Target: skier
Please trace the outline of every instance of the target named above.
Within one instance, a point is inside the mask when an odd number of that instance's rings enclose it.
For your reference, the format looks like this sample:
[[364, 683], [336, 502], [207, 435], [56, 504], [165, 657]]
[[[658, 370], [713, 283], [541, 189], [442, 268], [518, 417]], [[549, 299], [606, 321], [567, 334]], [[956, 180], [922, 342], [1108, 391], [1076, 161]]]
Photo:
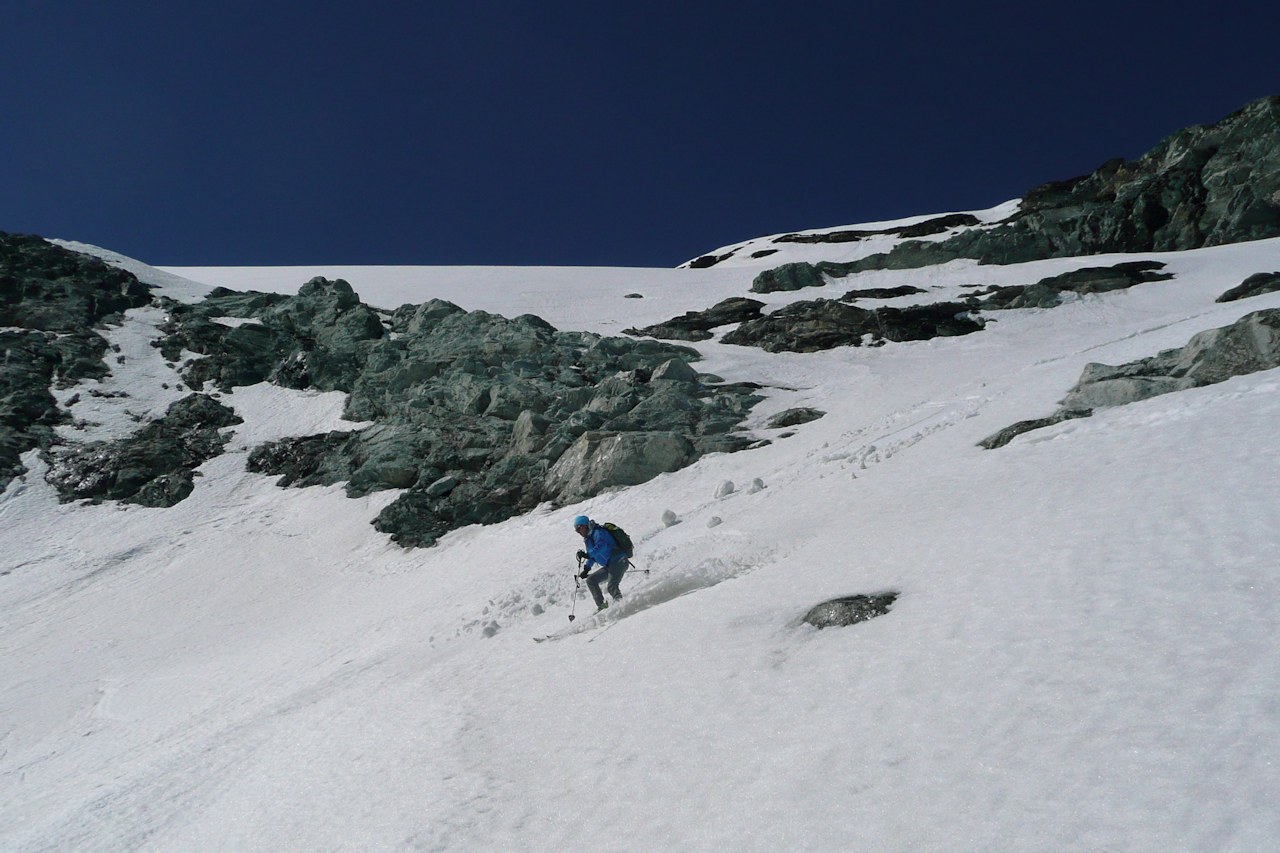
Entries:
[[[573, 520], [574, 530], [584, 538], [585, 549], [577, 552], [578, 560], [586, 560], [579, 577], [585, 579], [599, 612], [607, 608], [608, 604], [601, 593], [600, 584], [607, 578], [607, 589], [611, 597], [616, 601], [621, 599], [619, 584], [629, 565], [628, 556], [608, 530], [580, 514]], [[597, 564], [601, 567], [592, 574], [592, 568]]]

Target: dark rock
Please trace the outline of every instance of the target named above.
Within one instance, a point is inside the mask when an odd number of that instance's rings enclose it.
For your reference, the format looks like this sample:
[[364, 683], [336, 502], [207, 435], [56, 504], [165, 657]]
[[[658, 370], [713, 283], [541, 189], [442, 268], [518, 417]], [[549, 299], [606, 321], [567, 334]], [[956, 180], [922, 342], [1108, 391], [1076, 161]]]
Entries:
[[976, 226], [981, 224], [980, 220], [971, 214], [957, 213], [933, 218], [913, 225], [901, 226], [895, 229], [887, 229], [884, 233], [894, 234], [903, 238], [917, 238], [942, 233], [949, 230]]
[[55, 442], [54, 426], [67, 420], [49, 389], [55, 385], [66, 388], [86, 378], [102, 379], [111, 372], [104, 359], [108, 342], [93, 328], [117, 317], [124, 311], [150, 303], [150, 291], [131, 274], [109, 266], [94, 258], [61, 248], [37, 237], [0, 233], [0, 354], [4, 358], [0, 377], [0, 491], [25, 470], [20, 461], [21, 454], [33, 449], [47, 450]]
[[66, 333], [79, 333], [129, 309], [148, 305], [151, 290], [126, 271], [110, 266], [95, 258], [64, 249], [35, 236], [16, 235], [0, 232], [0, 326]]
[[1280, 272], [1261, 272], [1249, 276], [1240, 285], [1225, 292], [1215, 300], [1218, 304], [1280, 291]]
[[817, 605], [808, 611], [801, 621], [818, 629], [853, 625], [888, 613], [899, 595], [896, 591], [869, 595], [855, 595], [834, 599]]
[[854, 289], [841, 296], [839, 301], [852, 302], [858, 299], [888, 299], [917, 294], [926, 293], [923, 289], [907, 285], [885, 288]]
[[1166, 265], [1155, 261], [1122, 262], [1108, 267], [1089, 267], [1042, 279], [1034, 284], [1027, 286], [997, 287], [985, 294], [976, 294], [986, 296], [978, 304], [981, 309], [994, 310], [1029, 308], [1050, 308], [1060, 304], [1064, 293], [1087, 294], [1108, 292], [1132, 287], [1139, 284], [1173, 279], [1173, 274], [1157, 272]]
[[229, 437], [218, 432], [221, 428], [243, 422], [232, 410], [204, 394], [192, 394], [170, 406], [165, 416], [148, 424], [129, 438], [105, 442], [95, 442], [49, 453], [50, 468], [45, 479], [58, 490], [61, 499], [115, 500], [155, 507], [173, 506], [193, 491], [194, 470], [206, 461], [220, 454]]
[[881, 235], [890, 235], [908, 238], [917, 238], [940, 233], [958, 228], [974, 226], [981, 224], [980, 220], [970, 214], [959, 213], [935, 217], [916, 224], [872, 230], [843, 230], [812, 234], [788, 234], [775, 238], [774, 242], [783, 243], [822, 244], [836, 244], [860, 241], [867, 237]]
[[1010, 264], [1053, 257], [1182, 250], [1280, 236], [1280, 95], [1257, 101], [1211, 125], [1190, 127], [1172, 135], [1135, 161], [1112, 159], [1087, 176], [1046, 184], [1029, 191], [1015, 215], [992, 227], [971, 229], [940, 242], [907, 241], [886, 254], [878, 254], [845, 264], [831, 264], [822, 271], [831, 278], [868, 270], [918, 268], [967, 257], [988, 264]]
[[788, 292], [810, 287], [822, 287], [827, 283], [818, 267], [805, 261], [786, 264], [760, 273], [755, 278], [750, 289], [757, 293]]
[[687, 267], [693, 269], [708, 268], [733, 256], [737, 251], [736, 249], [720, 255], [703, 255], [687, 263]]
[[690, 311], [680, 316], [655, 325], [639, 329], [627, 329], [623, 333], [636, 336], [645, 335], [658, 338], [697, 341], [712, 338], [710, 329], [755, 318], [762, 316], [763, 302], [745, 297], [731, 297], [717, 303], [709, 309], [699, 312]]
[[724, 337], [723, 343], [757, 346], [771, 352], [811, 352], [841, 346], [856, 346], [890, 341], [898, 342], [968, 334], [983, 329], [982, 322], [968, 315], [970, 307], [960, 303], [938, 303], [901, 309], [887, 308], [868, 310], [831, 300], [798, 301], [760, 319], [746, 322]]
[[774, 249], [765, 249], [751, 253], [750, 258], [756, 259], [766, 257], [777, 253], [780, 250]]
[[[377, 314], [359, 302], [349, 284], [341, 280], [312, 279], [293, 297], [217, 292], [196, 306], [167, 302], [171, 320], [162, 328], [166, 335], [155, 344], [169, 361], [176, 361], [184, 349], [206, 356], [189, 364], [182, 374], [188, 385], [198, 389], [211, 382], [221, 390], [269, 380], [288, 388], [349, 391], [357, 375], [366, 343], [383, 338], [385, 331]], [[229, 327], [213, 320], [222, 316], [254, 319], [258, 322]]]
[[1024, 433], [1054, 425], [1072, 419], [1091, 416], [1093, 410], [1068, 410], [1062, 409], [1051, 416], [1045, 418], [1022, 421], [1007, 427], [979, 442], [979, 446], [985, 449], [993, 449], [1005, 446], [1015, 438]]
[[774, 429], [794, 426], [814, 421], [824, 416], [826, 412], [808, 407], [797, 407], [788, 409], [773, 416], [766, 424], [766, 428]]
[[634, 292], [632, 293], [628, 293], [624, 295], [624, 298], [631, 299], [639, 299], [644, 298], [643, 294]]

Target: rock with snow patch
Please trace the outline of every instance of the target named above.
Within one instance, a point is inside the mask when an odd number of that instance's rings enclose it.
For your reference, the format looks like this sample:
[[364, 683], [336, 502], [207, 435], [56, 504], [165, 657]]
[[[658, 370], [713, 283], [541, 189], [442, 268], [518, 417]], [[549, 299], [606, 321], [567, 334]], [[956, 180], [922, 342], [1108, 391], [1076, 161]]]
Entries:
[[1280, 308], [1253, 312], [1230, 325], [1197, 333], [1183, 347], [1167, 350], [1150, 357], [1116, 366], [1096, 363], [1086, 365], [1079, 380], [1062, 401], [1060, 411], [1048, 418], [1020, 422], [983, 440], [980, 445], [989, 448], [1000, 447], [1019, 434], [1071, 418], [1090, 415], [1095, 409], [1124, 405], [1169, 393], [1218, 383], [1233, 377], [1280, 367]]
[[1015, 215], [993, 226], [969, 229], [940, 242], [907, 241], [890, 251], [849, 262], [820, 265], [820, 272], [831, 278], [871, 270], [919, 268], [965, 258], [989, 264], [1013, 264], [1048, 258], [1099, 254], [1177, 251], [1280, 236], [1280, 95], [1257, 100], [1213, 124], [1189, 127], [1170, 136], [1136, 160], [1110, 159], [1091, 174], [1034, 188], [1025, 195]]
[[712, 337], [711, 329], [756, 318], [762, 316], [763, 302], [743, 297], [730, 297], [703, 311], [692, 311], [658, 324], [638, 329], [628, 329], [623, 333], [636, 336], [648, 335], [656, 338], [695, 341], [705, 340]]
[[969, 314], [971, 306], [952, 302], [931, 304], [900, 309], [884, 308], [870, 310], [826, 299], [795, 302], [759, 319], [746, 322], [724, 337], [723, 343], [757, 346], [771, 352], [812, 352], [837, 347], [928, 339], [941, 336], [965, 335], [983, 329], [983, 322]]
[[974, 294], [981, 297], [977, 307], [986, 310], [997, 310], [1027, 308], [1051, 308], [1061, 303], [1066, 294], [1080, 295], [1109, 292], [1129, 288], [1139, 284], [1173, 279], [1173, 274], [1160, 272], [1166, 265], [1157, 261], [1133, 261], [1105, 267], [1087, 267], [1042, 279], [1031, 285], [1023, 286], [996, 287], [985, 293]]
[[48, 454], [50, 465], [46, 480], [58, 490], [61, 499], [115, 500], [155, 507], [173, 506], [193, 491], [194, 469], [220, 453], [230, 436], [220, 432], [221, 428], [243, 422], [232, 410], [207, 395], [191, 394], [171, 405], [165, 416], [146, 425], [132, 436], [114, 441], [90, 443], [53, 451]]
[[48, 450], [56, 440], [53, 427], [68, 420], [50, 390], [54, 386], [67, 388], [86, 378], [104, 379], [111, 371], [104, 359], [109, 345], [96, 329], [127, 310], [149, 304], [151, 291], [130, 273], [109, 266], [98, 259], [64, 249], [38, 237], [0, 233], [0, 352], [4, 352], [4, 368], [0, 373], [0, 492], [24, 469], [19, 456], [32, 449]]
[[[699, 357], [695, 350], [660, 342], [559, 331], [533, 314], [509, 318], [436, 300], [380, 313], [363, 305], [346, 282], [315, 279], [296, 297], [264, 298], [227, 292], [208, 302], [174, 306], [162, 347], [172, 357], [185, 348], [209, 356], [184, 367], [188, 382], [236, 385], [268, 380], [289, 386], [348, 391], [345, 418], [376, 423], [366, 430], [285, 439], [253, 449], [250, 470], [279, 475], [281, 485], [303, 486], [344, 482], [353, 497], [386, 487], [409, 490], [374, 520], [401, 545], [431, 544], [458, 524], [499, 522], [547, 500], [578, 500], [607, 488], [636, 483], [688, 464], [705, 453], [743, 449], [751, 440], [733, 432], [760, 398], [750, 383], [706, 385], [688, 362]], [[216, 322], [217, 317], [242, 315], [257, 322], [233, 327]], [[452, 479], [458, 486], [443, 494], [431, 484]]]

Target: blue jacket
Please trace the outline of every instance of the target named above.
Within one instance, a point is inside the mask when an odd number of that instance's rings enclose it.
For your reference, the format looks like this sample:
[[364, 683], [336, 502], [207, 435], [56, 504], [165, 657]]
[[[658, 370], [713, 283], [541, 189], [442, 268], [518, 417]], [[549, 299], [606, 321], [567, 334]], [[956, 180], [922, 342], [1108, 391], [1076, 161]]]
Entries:
[[603, 566], [607, 565], [619, 556], [625, 557], [625, 553], [621, 551], [616, 541], [606, 528], [591, 522], [588, 534], [584, 537], [585, 547], [588, 557], [583, 569], [589, 570], [596, 564]]

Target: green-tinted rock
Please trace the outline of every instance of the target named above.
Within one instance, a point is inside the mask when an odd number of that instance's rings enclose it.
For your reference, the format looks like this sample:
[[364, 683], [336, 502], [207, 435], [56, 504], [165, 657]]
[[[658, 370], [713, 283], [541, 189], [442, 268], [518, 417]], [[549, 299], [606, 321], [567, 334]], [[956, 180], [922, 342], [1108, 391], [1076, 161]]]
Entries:
[[783, 292], [794, 291], [809, 287], [821, 287], [827, 283], [819, 269], [812, 264], [805, 262], [793, 262], [762, 272], [756, 276], [750, 288], [752, 292], [761, 293]]
[[5, 363], [0, 375], [0, 491], [25, 470], [19, 456], [32, 449], [49, 449], [55, 438], [53, 426], [66, 420], [50, 390], [55, 384], [66, 388], [85, 378], [103, 378], [110, 373], [103, 359], [108, 343], [94, 328], [127, 310], [149, 304], [151, 292], [130, 273], [108, 266], [95, 258], [69, 251], [37, 237], [0, 233], [0, 328], [0, 355]]
[[1053, 257], [1182, 250], [1280, 236], [1280, 95], [1257, 101], [1213, 124], [1187, 128], [1167, 138], [1137, 160], [1112, 159], [1086, 176], [1046, 184], [1029, 191], [1016, 214], [996, 226], [969, 229], [941, 242], [907, 241], [886, 254], [878, 254], [844, 264], [819, 264], [815, 269], [833, 278], [870, 270], [919, 268], [966, 257], [987, 264], [1012, 264]]

